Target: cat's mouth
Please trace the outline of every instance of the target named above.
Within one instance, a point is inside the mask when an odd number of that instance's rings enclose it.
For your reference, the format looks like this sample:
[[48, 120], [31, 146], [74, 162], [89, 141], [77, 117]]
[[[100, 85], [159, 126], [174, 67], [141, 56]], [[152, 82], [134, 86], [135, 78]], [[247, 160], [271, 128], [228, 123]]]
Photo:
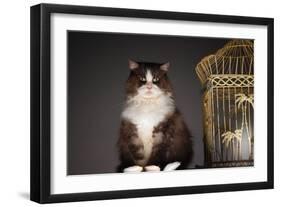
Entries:
[[153, 94], [152, 90], [147, 90], [145, 93], [145, 94], [152, 95]]
[[157, 96], [157, 92], [150, 89], [147, 89], [146, 91], [145, 89], [144, 96], [151, 98], [155, 96]]
[[145, 92], [142, 96], [143, 98], [148, 99], [155, 99], [159, 98], [160, 94], [156, 93], [151, 90], [149, 90], [145, 91]]
[[138, 91], [138, 93], [142, 98], [149, 99], [154, 99], [159, 97], [162, 93], [161, 91], [156, 88], [148, 88], [142, 87], [144, 88], [140, 88]]

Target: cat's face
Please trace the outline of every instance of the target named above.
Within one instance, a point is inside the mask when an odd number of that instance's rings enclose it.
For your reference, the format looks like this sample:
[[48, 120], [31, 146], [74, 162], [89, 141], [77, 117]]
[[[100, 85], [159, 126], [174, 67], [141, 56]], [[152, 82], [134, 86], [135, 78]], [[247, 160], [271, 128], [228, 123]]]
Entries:
[[132, 96], [138, 96], [145, 99], [151, 99], [159, 97], [162, 95], [171, 95], [172, 92], [171, 85], [168, 79], [167, 74], [170, 64], [168, 63], [161, 64], [153, 63], [136, 62], [129, 59], [129, 68], [131, 71], [130, 75], [127, 81], [127, 85], [126, 87], [127, 91], [127, 95]]

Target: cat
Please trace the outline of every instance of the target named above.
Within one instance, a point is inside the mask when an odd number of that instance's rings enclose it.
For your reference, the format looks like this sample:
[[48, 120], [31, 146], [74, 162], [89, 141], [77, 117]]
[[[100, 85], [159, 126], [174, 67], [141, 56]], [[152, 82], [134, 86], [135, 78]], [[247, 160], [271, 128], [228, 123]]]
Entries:
[[169, 62], [163, 64], [143, 62], [137, 62], [129, 59], [128, 63], [130, 72], [129, 76], [126, 82], [126, 97], [124, 107], [121, 116], [121, 124], [119, 132], [119, 138], [117, 144], [119, 151], [120, 164], [117, 168], [118, 172], [130, 172], [153, 171], [169, 171], [177, 169], [185, 169], [190, 162], [193, 154], [191, 134], [183, 119], [182, 115], [176, 106], [173, 93], [172, 86], [168, 78], [167, 72], [170, 68]]

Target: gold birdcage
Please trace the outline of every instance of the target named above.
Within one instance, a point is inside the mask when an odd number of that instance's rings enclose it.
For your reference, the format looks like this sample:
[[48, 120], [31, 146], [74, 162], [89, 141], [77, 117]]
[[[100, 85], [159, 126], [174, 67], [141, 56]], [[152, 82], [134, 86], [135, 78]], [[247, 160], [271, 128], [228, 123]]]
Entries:
[[196, 67], [196, 72], [199, 78], [203, 88], [202, 100], [203, 104], [204, 148], [205, 146], [205, 165], [209, 167], [244, 166], [252, 166], [254, 150], [253, 146], [254, 140], [254, 135], [253, 131], [254, 121], [253, 115], [254, 109], [254, 64], [253, 41], [249, 40], [233, 40], [228, 42], [225, 46], [214, 54], [206, 57], [201, 60]]

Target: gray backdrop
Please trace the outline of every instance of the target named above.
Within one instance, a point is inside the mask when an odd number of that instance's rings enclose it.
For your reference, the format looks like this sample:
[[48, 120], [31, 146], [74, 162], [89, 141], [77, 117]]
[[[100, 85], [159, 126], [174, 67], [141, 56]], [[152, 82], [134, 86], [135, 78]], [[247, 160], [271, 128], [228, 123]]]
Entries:
[[182, 113], [188, 126], [192, 133], [194, 145], [194, 158], [189, 167], [192, 168], [196, 165], [203, 165], [204, 157], [202, 138], [201, 87], [195, 71], [195, 66], [205, 56], [215, 52], [224, 45], [228, 41], [224, 39], [184, 37], [176, 36], [142, 35], [130, 34], [103, 33], [68, 31], [68, 143], [67, 162], [69, 175], [80, 174], [107, 173], [114, 172], [118, 162], [118, 157], [116, 145], [120, 120], [120, 115], [124, 98], [124, 85], [129, 73], [128, 64], [128, 57], [138, 61], [157, 62], [164, 62], [168, 61], [172, 64], [168, 74], [174, 88], [176, 100], [176, 104]]

